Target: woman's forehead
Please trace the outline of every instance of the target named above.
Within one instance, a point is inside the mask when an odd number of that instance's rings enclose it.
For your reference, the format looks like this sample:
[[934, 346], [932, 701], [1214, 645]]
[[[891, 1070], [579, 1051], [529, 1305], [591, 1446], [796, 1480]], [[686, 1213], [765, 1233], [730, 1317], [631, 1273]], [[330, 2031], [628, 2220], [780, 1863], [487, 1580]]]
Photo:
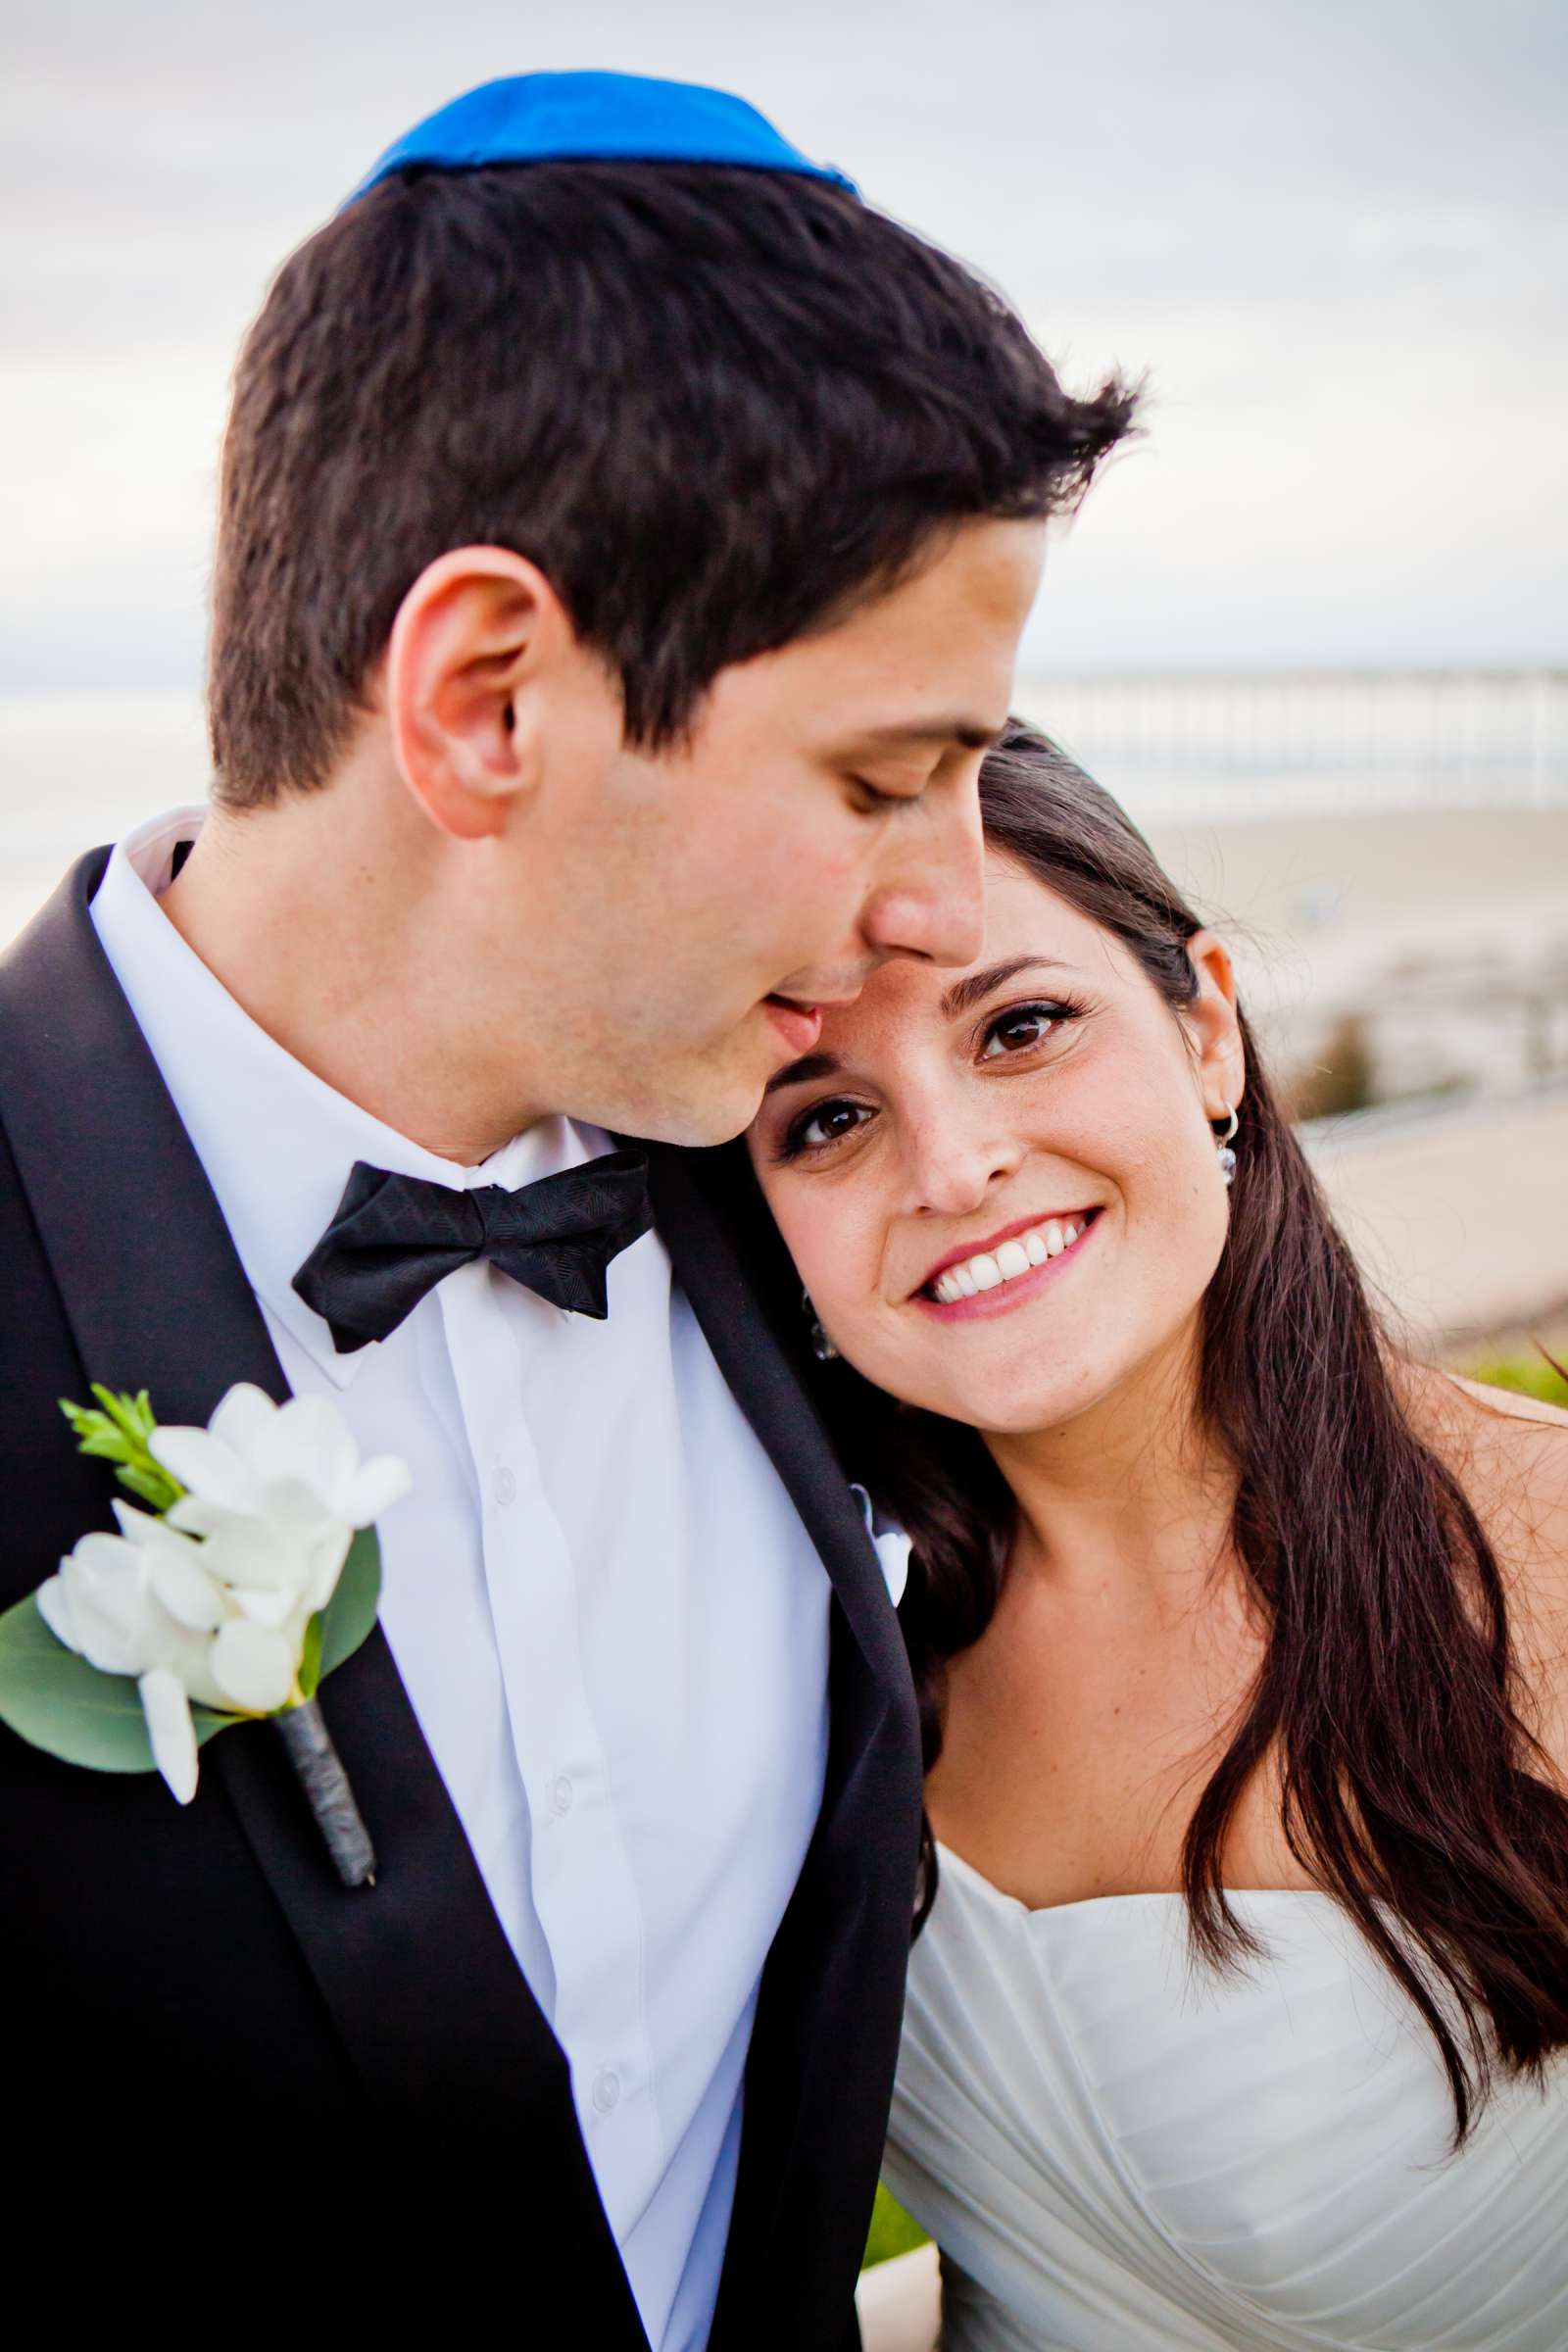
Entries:
[[[981, 949], [971, 963], [961, 968], [926, 962], [910, 957], [894, 957], [874, 972], [854, 1004], [828, 1012], [824, 1023], [822, 1047], [833, 1052], [850, 1040], [863, 1046], [884, 1032], [919, 1021], [947, 1023], [954, 1015], [953, 1000], [964, 982], [984, 975], [1000, 965], [1025, 958], [1054, 967], [1058, 986], [1067, 969], [1102, 980], [1116, 946], [1108, 933], [1010, 859], [995, 855], [987, 858], [984, 925]], [[1053, 974], [1019, 973], [1018, 986], [1050, 989]]]
[[1093, 940], [1101, 936], [1100, 927], [1009, 856], [992, 850], [985, 859], [984, 940], [973, 968], [981, 968], [1006, 956], [1035, 949], [1048, 955], [1062, 953], [1070, 946], [1082, 955], [1091, 952]]

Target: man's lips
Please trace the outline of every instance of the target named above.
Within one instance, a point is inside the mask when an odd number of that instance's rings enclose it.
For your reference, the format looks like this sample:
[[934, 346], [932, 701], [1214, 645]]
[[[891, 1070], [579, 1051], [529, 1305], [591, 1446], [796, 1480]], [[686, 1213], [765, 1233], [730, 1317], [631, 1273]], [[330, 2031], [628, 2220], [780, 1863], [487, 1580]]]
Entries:
[[822, 1006], [815, 1004], [806, 1004], [778, 995], [770, 995], [762, 1001], [764, 1008], [775, 1029], [788, 1047], [792, 1057], [799, 1058], [811, 1051], [819, 1037], [823, 1019]]
[[1049, 1208], [1014, 1220], [986, 1237], [969, 1241], [952, 1250], [934, 1263], [908, 1296], [915, 1297], [930, 1289], [948, 1268], [965, 1263], [979, 1254], [992, 1254], [1005, 1242], [1054, 1222], [1063, 1225], [1069, 1221], [1081, 1222], [1095, 1211], [1095, 1204], [1080, 1204], [1066, 1208]]
[[796, 1059], [815, 1046], [826, 1013], [857, 1003], [868, 973], [858, 973], [838, 981], [831, 987], [815, 991], [808, 997], [773, 992], [762, 1001], [763, 1007], [792, 1048]]

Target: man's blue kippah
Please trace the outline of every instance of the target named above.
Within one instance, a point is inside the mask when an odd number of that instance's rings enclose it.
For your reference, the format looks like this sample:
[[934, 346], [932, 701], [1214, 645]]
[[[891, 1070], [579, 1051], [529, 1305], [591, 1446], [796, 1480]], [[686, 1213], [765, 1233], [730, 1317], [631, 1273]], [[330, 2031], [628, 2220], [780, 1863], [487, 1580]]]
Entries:
[[608, 72], [538, 73], [497, 79], [466, 93], [426, 118], [388, 148], [345, 202], [350, 204], [383, 179], [408, 169], [453, 172], [493, 166], [570, 159], [658, 161], [730, 166], [810, 176], [858, 194], [854, 182], [833, 168], [813, 163], [785, 139], [754, 107], [730, 94], [707, 87]]

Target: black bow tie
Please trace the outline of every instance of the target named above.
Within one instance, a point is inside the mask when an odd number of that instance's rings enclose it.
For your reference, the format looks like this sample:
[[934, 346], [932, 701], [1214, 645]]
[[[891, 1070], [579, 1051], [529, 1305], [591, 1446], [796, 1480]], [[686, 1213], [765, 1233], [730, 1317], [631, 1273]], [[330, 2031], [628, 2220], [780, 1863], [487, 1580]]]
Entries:
[[492, 1186], [463, 1192], [357, 1162], [329, 1228], [293, 1278], [295, 1292], [326, 1320], [340, 1353], [388, 1337], [443, 1275], [481, 1257], [557, 1306], [604, 1320], [608, 1312], [606, 1273], [610, 1260], [651, 1227], [646, 1157], [623, 1150], [511, 1191]]

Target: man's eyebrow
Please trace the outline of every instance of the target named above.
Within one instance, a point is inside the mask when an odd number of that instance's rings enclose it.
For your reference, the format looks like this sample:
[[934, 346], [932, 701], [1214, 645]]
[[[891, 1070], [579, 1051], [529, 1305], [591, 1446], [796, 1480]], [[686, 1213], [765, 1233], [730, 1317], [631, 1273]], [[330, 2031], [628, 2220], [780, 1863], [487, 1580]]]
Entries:
[[931, 719], [868, 729], [858, 740], [868, 745], [890, 747], [903, 745], [915, 746], [936, 743], [956, 743], [965, 749], [987, 751], [995, 748], [1003, 739], [1009, 722], [1005, 719], [993, 726], [967, 715], [935, 715]]
[[1069, 971], [1073, 968], [1054, 959], [1025, 956], [1005, 960], [964, 977], [946, 992], [940, 1003], [944, 1017], [953, 1018], [970, 1009], [998, 988], [1026, 970]]
[[791, 1062], [768, 1079], [764, 1088], [764, 1097], [783, 1088], [839, 1074], [844, 1066], [837, 1056], [824, 1053], [814, 1053]]

